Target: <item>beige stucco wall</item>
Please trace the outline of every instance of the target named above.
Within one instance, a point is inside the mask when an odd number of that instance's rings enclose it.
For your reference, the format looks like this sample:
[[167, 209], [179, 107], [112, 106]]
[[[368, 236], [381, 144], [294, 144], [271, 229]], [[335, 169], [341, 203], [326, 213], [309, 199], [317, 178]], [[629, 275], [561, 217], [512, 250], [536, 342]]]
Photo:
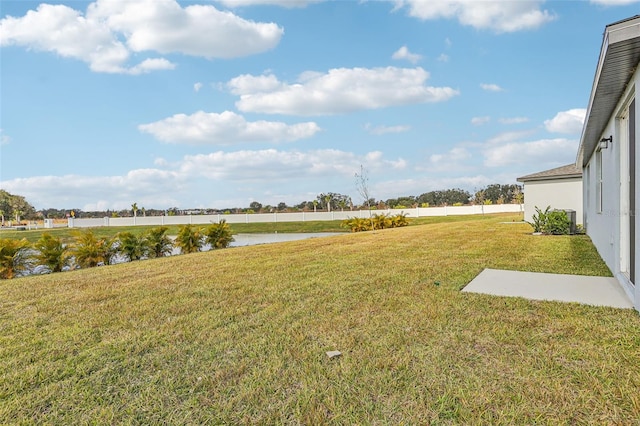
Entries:
[[576, 224], [583, 224], [583, 207], [582, 202], [583, 198], [581, 178], [573, 178], [571, 179], [562, 179], [539, 181], [529, 181], [524, 183], [525, 203], [525, 221], [531, 221], [534, 214], [536, 206], [544, 211], [547, 206], [551, 206], [551, 209], [570, 209], [576, 211]]

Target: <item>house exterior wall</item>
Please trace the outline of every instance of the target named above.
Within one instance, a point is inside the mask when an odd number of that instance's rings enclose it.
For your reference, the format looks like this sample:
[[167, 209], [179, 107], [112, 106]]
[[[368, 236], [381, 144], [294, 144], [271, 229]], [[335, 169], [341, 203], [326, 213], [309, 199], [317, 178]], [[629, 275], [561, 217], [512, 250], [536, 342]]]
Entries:
[[[640, 72], [636, 70], [624, 94], [620, 99], [601, 137], [613, 136], [613, 143], [606, 149], [602, 149], [599, 157], [596, 150], [590, 154], [589, 160], [583, 171], [583, 177], [585, 184], [583, 190], [585, 221], [584, 225], [587, 232], [601, 256], [613, 274], [620, 282], [638, 310], [640, 310], [640, 274], [636, 271], [640, 264], [640, 252], [638, 248], [640, 224], [640, 218], [633, 206], [629, 212], [621, 211], [621, 165], [623, 161], [628, 161], [628, 151], [623, 153], [620, 142], [623, 130], [619, 126], [617, 116], [630, 99], [636, 98], [635, 128], [640, 129], [638, 105], [640, 105]], [[636, 282], [634, 287], [621, 271], [621, 217], [625, 214], [630, 214], [630, 220], [635, 223], [636, 234], [635, 247]], [[635, 140], [629, 140], [629, 144], [635, 144], [635, 155], [636, 171], [635, 180], [636, 206], [640, 198], [638, 191], [640, 184], [640, 174], [637, 169], [640, 164], [640, 146], [636, 129]], [[602, 209], [598, 212], [598, 160], [600, 156], [602, 163]]]
[[548, 205], [551, 209], [572, 210], [576, 210], [576, 224], [583, 224], [583, 191], [581, 178], [566, 178], [564, 179], [559, 179], [536, 181], [528, 181], [524, 182], [525, 201], [525, 212], [524, 217], [526, 221], [531, 221], [537, 207], [544, 211]]

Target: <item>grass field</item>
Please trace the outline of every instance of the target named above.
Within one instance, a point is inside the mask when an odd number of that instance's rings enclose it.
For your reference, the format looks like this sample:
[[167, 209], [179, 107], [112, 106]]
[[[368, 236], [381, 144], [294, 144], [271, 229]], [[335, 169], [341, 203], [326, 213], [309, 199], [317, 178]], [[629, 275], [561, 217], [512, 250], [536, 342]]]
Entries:
[[[444, 219], [402, 228], [269, 245], [234, 248], [0, 282], [0, 424], [371, 424], [637, 424], [640, 412], [640, 317], [636, 311], [461, 293], [460, 289], [484, 268], [595, 275], [610, 275], [587, 236], [535, 237], [527, 224], [502, 224], [517, 219], [508, 215]], [[325, 351], [340, 350], [343, 356], [329, 360]]]

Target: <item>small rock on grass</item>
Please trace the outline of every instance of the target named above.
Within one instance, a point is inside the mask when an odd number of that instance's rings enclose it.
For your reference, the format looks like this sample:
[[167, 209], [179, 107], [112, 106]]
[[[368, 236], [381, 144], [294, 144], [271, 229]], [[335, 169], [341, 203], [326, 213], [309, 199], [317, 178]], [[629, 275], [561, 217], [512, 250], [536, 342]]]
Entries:
[[326, 353], [329, 358], [329, 359], [333, 359], [341, 356], [343, 354], [339, 351], [335, 350], [333, 351], [327, 351]]

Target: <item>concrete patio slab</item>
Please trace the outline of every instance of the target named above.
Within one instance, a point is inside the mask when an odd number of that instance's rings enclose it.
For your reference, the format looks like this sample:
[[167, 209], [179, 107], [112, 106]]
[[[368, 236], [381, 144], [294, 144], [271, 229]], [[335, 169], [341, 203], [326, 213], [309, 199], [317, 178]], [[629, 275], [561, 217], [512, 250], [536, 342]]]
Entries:
[[611, 277], [599, 277], [527, 272], [489, 269], [485, 269], [464, 288], [462, 292], [480, 293], [500, 296], [521, 297], [529, 299], [580, 303], [590, 305], [632, 309], [633, 305], [616, 279]]

